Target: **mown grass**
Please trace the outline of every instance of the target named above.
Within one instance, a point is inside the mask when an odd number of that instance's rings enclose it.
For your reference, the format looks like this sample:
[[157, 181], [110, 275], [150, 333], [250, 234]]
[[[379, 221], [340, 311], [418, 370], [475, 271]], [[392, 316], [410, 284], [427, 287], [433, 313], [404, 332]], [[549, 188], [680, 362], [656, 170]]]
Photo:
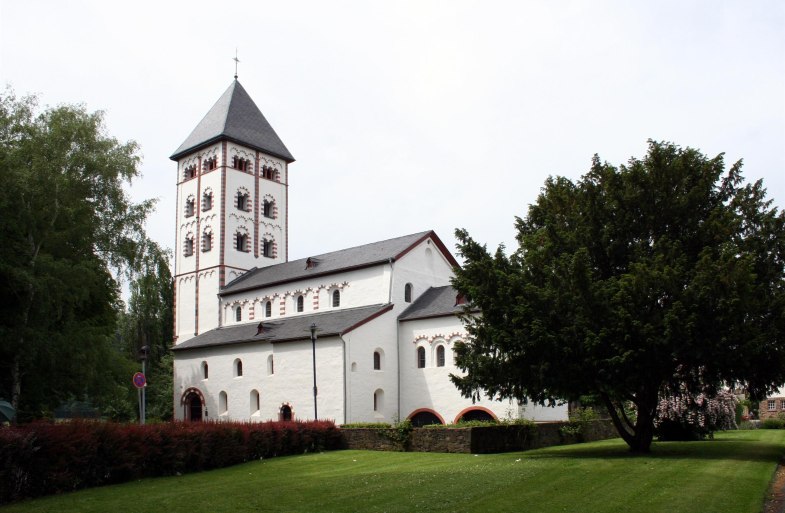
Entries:
[[654, 443], [652, 455], [631, 456], [620, 439], [518, 453], [471, 455], [345, 451], [287, 457], [249, 463], [230, 468], [178, 477], [152, 479], [23, 502], [1, 509], [5, 512], [133, 512], [195, 513], [200, 512], [488, 512], [645, 512], [759, 513], [776, 464], [785, 449], [785, 430], [760, 430], [722, 433], [714, 441]]

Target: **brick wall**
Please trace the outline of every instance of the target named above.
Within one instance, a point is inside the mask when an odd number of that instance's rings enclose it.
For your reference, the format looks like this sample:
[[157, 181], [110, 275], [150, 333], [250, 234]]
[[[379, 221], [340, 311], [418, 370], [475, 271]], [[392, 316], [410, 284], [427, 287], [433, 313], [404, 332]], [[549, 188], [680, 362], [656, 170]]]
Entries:
[[500, 426], [453, 428], [414, 428], [407, 443], [404, 447], [397, 439], [398, 433], [393, 429], [353, 428], [341, 429], [345, 448], [370, 450], [426, 452], [465, 453], [478, 454], [517, 451], [560, 445], [614, 438], [618, 436], [611, 422], [607, 420], [590, 421], [580, 441], [572, 436], [564, 436], [559, 430], [566, 422], [555, 422], [537, 423], [533, 430], [523, 426]]
[[[785, 397], [778, 396], [776, 397], [770, 397], [764, 400], [759, 403], [759, 417], [762, 421], [768, 418], [775, 418], [780, 414], [785, 415]], [[773, 409], [770, 409], [769, 405], [769, 401], [773, 401]]]

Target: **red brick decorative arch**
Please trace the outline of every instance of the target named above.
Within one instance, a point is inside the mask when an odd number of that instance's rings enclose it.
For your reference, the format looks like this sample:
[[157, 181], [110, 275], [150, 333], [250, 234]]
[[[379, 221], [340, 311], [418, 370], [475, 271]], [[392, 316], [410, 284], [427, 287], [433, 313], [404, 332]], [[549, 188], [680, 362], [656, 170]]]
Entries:
[[485, 407], [479, 406], [471, 406], [464, 409], [457, 414], [453, 422], [455, 424], [457, 424], [463, 416], [465, 414], [471, 411], [482, 411], [488, 414], [496, 421], [498, 421], [498, 418], [493, 411]]
[[198, 388], [194, 387], [189, 387], [191, 388], [186, 389], [181, 396], [180, 405], [186, 405], [185, 401], [188, 396], [192, 394], [196, 394], [200, 399], [203, 407], [206, 404], [204, 396], [202, 392]]
[[200, 421], [207, 417], [207, 412], [205, 399], [203, 393], [198, 388], [190, 387], [184, 391], [181, 397], [180, 403], [183, 408], [184, 420], [192, 421], [189, 409], [189, 405], [187, 401], [188, 398], [194, 396], [194, 395], [198, 397], [201, 403]]
[[407, 417], [410, 421], [414, 416], [420, 413], [428, 413], [433, 414], [444, 426], [445, 422], [444, 419], [439, 413], [432, 409], [428, 408], [420, 408], [411, 412]]

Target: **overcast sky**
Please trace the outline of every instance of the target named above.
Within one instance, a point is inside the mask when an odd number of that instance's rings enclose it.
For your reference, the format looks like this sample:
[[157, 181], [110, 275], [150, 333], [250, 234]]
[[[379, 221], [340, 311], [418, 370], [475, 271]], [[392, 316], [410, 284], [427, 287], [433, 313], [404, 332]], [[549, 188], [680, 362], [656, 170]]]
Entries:
[[235, 48], [239, 53], [239, 79], [296, 159], [290, 167], [290, 259], [432, 229], [454, 250], [454, 228], [467, 228], [474, 238], [493, 247], [501, 243], [514, 248], [514, 215], [523, 216], [549, 174], [577, 178], [588, 171], [593, 153], [616, 165], [645, 154], [647, 139], [667, 140], [714, 155], [725, 151], [727, 163], [742, 159], [748, 180], [762, 178], [777, 206], [785, 207], [785, 1], [651, 1], [433, 2], [425, 1], [149, 2], [0, 0], [0, 84], [10, 84], [17, 94], [37, 93], [42, 106], [76, 102], [106, 113], [107, 131], [122, 140], [137, 140], [143, 153], [142, 177], [130, 187], [134, 198], [159, 197], [158, 209], [149, 222], [149, 233], [164, 246], [174, 247], [176, 164], [168, 159], [233, 80]]

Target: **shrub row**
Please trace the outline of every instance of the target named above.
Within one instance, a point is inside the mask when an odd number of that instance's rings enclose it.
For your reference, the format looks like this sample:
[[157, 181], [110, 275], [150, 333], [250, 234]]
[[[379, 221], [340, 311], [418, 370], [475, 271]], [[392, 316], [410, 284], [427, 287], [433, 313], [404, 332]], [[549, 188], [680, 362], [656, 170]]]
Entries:
[[774, 417], [776, 418], [767, 418], [762, 421], [760, 427], [764, 429], [785, 429], [785, 419]]
[[216, 422], [155, 424], [144, 426], [83, 421], [60, 424], [39, 423], [17, 427], [0, 428], [0, 504], [20, 499], [70, 491], [82, 488], [122, 482], [147, 477], [173, 475], [228, 466], [256, 459], [314, 451], [337, 449], [341, 444], [341, 435], [334, 423], [326, 421], [305, 422], [233, 423]]

